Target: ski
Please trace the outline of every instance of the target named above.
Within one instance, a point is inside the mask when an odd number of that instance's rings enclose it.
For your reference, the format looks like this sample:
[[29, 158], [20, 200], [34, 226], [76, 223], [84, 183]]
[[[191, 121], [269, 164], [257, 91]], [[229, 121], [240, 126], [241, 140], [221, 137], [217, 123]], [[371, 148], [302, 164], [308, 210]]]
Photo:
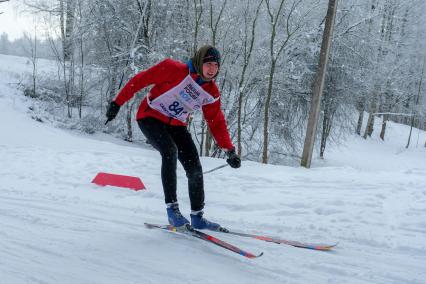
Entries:
[[284, 244], [289, 245], [295, 247], [315, 250], [324, 251], [328, 251], [335, 247], [339, 243], [331, 244], [310, 243], [306, 243], [297, 241], [283, 239], [259, 235], [244, 233], [232, 231], [222, 227], [221, 227], [216, 231], [223, 233], [225, 233], [233, 235], [245, 237], [252, 238], [265, 241], [267, 242], [271, 242], [279, 244]]
[[262, 256], [263, 252], [258, 255], [245, 251], [237, 247], [219, 239], [215, 237], [200, 231], [193, 229], [189, 224], [182, 228], [177, 228], [171, 225], [160, 225], [147, 223], [143, 223], [146, 227], [151, 229], [155, 228], [165, 230], [170, 232], [179, 233], [197, 238], [216, 245], [248, 258], [253, 259]]

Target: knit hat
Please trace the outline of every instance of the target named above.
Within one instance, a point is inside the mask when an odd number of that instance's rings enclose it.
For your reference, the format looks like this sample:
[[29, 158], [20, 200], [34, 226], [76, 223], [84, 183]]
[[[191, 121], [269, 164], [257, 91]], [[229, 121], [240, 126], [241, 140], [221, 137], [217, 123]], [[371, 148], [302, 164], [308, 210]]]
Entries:
[[204, 78], [202, 71], [202, 66], [204, 63], [211, 62], [217, 62], [220, 68], [220, 62], [221, 58], [220, 53], [216, 48], [210, 45], [204, 45], [198, 49], [192, 59], [192, 62], [194, 67], [196, 71], [201, 77], [203, 80], [208, 81], [213, 79], [216, 78], [219, 72], [216, 74], [214, 78], [210, 79], [208, 79]]

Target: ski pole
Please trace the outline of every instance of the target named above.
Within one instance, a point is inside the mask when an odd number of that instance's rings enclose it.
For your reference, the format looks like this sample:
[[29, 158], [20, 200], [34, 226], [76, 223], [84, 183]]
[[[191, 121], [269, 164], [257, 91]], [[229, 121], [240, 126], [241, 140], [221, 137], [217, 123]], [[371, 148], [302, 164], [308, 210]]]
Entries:
[[203, 172], [203, 174], [207, 174], [217, 170], [225, 167], [229, 165], [228, 164], [225, 164], [221, 165], [205, 172]]

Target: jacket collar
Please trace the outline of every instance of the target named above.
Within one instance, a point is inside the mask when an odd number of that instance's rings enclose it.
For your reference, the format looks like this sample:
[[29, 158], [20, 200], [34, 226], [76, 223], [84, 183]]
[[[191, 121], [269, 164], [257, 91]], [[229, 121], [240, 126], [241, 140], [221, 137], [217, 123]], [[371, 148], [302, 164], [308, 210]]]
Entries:
[[199, 75], [196, 71], [191, 59], [186, 62], [188, 63], [186, 63], [189, 68], [190, 73], [193, 73], [197, 75], [196, 80], [195, 80], [197, 84], [201, 86], [202, 85], [208, 82], [209, 81], [204, 81]]

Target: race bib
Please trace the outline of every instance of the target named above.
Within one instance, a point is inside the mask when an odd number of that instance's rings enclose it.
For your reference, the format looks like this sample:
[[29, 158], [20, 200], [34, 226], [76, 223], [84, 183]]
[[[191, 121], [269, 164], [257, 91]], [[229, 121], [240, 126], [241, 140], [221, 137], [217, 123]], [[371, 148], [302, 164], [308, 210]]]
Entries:
[[213, 103], [220, 98], [216, 98], [216, 99], [203, 89], [194, 81], [190, 75], [189, 75], [178, 84], [178, 85], [151, 101], [150, 101], [148, 93], [148, 104], [154, 109], [165, 115], [179, 120], [183, 122], [186, 122], [188, 116], [192, 113], [200, 109], [204, 105]]

